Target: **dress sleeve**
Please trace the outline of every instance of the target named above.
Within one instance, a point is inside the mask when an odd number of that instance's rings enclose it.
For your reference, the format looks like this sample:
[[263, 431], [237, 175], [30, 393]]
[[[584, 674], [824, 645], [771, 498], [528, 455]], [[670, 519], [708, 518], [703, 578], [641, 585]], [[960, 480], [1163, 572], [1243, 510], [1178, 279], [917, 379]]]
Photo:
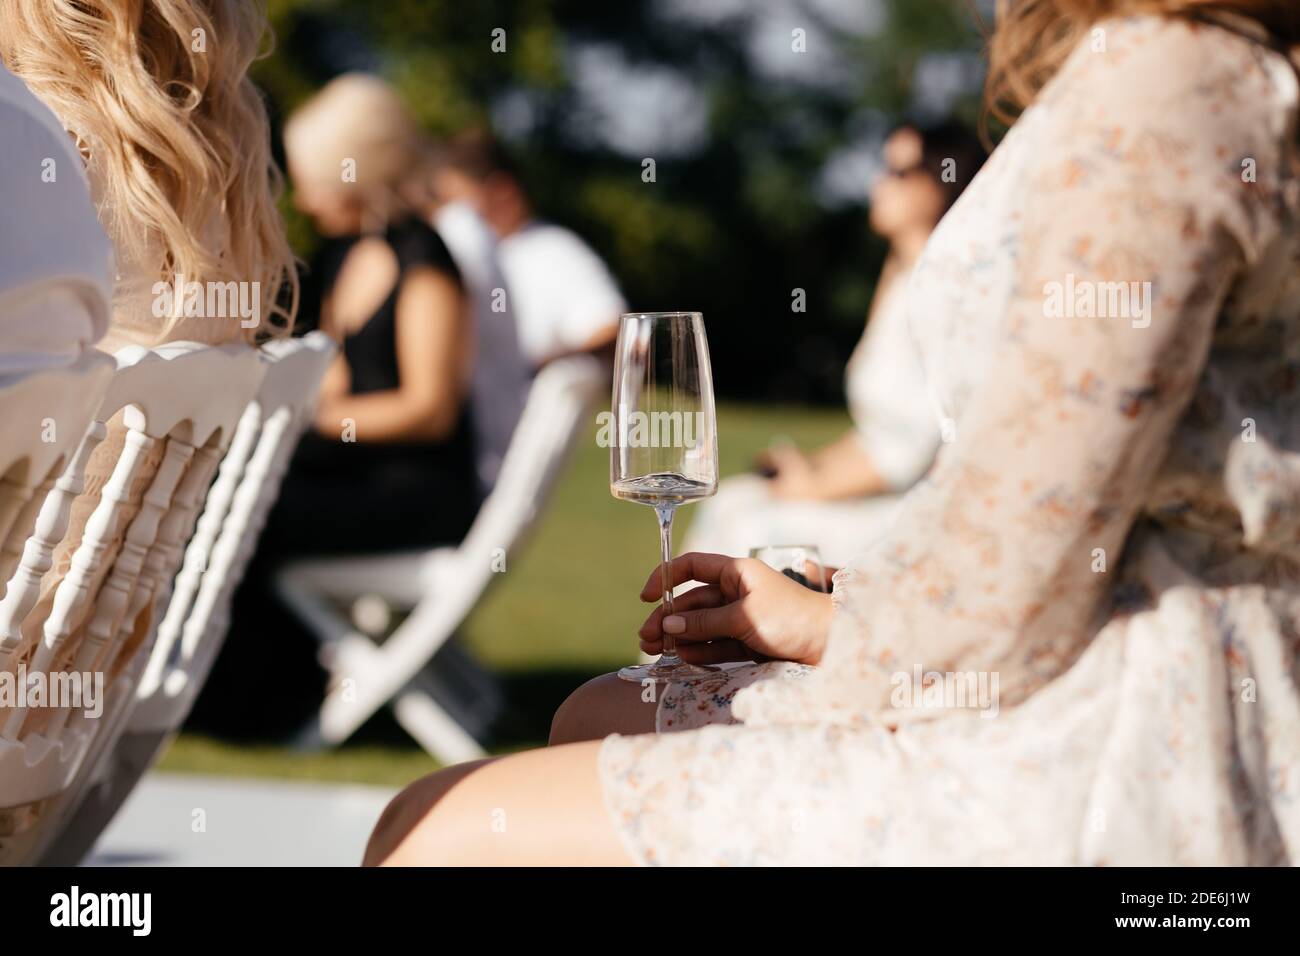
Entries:
[[[1168, 21], [1142, 34], [1142, 44], [1114, 44], [1114, 56], [1077, 51], [1038, 106], [1033, 138], [1014, 144], [1027, 150], [1023, 220], [1014, 287], [989, 361], [927, 480], [908, 497], [890, 536], [838, 575], [836, 612], [820, 676], [821, 719], [869, 719], [889, 709], [894, 674], [935, 671], [998, 673], [1002, 705], [1012, 705], [1073, 662], [1096, 630], [1130, 530], [1205, 366], [1220, 309], [1235, 281], [1277, 236], [1282, 215], [1277, 200], [1289, 153], [1275, 75], [1261, 68], [1247, 42]], [[1256, 181], [1243, 176], [1243, 158], [1255, 160]], [[1128, 308], [1116, 308], [1120, 288], [1131, 291]], [[1074, 308], [1059, 298], [1072, 289]]]

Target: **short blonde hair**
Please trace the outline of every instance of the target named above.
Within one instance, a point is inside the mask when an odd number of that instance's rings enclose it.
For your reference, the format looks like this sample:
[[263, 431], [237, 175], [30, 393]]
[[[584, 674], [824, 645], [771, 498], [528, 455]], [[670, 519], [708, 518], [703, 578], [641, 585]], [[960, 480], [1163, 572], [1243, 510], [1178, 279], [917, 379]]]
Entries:
[[[0, 7], [0, 56], [76, 137], [93, 179], [102, 184], [101, 219], [114, 242], [120, 266], [144, 269], [148, 278], [170, 281], [177, 272], [199, 282], [257, 281], [265, 291], [256, 327], [220, 336], [256, 341], [288, 332], [297, 298], [297, 273], [276, 203], [282, 180], [270, 156], [269, 125], [262, 98], [247, 76], [268, 28], [259, 0], [5, 0]], [[178, 320], [173, 315], [157, 333], [163, 342]], [[278, 301], [285, 287], [292, 291], [288, 308]]]
[[[412, 211], [428, 197], [429, 144], [396, 92], [379, 77], [363, 73], [348, 73], [334, 79], [288, 117], [283, 135], [293, 174], [305, 176], [318, 184], [337, 184], [355, 192], [365, 210], [387, 222]], [[343, 178], [350, 169], [356, 179]]]

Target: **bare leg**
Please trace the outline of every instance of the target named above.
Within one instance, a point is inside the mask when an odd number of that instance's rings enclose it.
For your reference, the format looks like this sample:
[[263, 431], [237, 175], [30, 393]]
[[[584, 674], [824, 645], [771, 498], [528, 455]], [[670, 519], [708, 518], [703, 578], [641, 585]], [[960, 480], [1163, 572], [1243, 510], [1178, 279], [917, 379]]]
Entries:
[[559, 707], [553, 719], [549, 743], [553, 746], [584, 741], [598, 740], [612, 733], [629, 734], [654, 733], [657, 702], [646, 699], [648, 690], [637, 683], [620, 679], [616, 674], [606, 674], [589, 681], [572, 693]]
[[599, 743], [591, 742], [527, 752], [454, 766], [418, 781], [396, 797], [383, 814], [371, 838], [364, 860], [366, 865], [580, 865], [607, 866], [631, 864], [605, 807], [595, 762]]

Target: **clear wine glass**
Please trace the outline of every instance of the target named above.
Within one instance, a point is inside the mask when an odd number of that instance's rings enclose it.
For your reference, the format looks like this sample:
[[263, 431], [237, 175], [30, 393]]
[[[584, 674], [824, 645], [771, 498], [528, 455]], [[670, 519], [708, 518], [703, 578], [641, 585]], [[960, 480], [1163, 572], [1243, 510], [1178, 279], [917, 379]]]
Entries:
[[[612, 397], [611, 492], [615, 498], [653, 506], [659, 523], [661, 546], [661, 575], [665, 616], [672, 613], [673, 601], [669, 567], [672, 557], [672, 520], [678, 506], [716, 493], [718, 466], [715, 408], [710, 361], [702, 314], [694, 312], [631, 313], [622, 317], [617, 343]], [[625, 666], [618, 676], [634, 682], [692, 681], [717, 675], [718, 668], [688, 664], [678, 656], [672, 635], [664, 634], [662, 655], [654, 663]]]
[[750, 549], [749, 557], [759, 560], [797, 582], [813, 590], [825, 593], [827, 589], [826, 584], [825, 566], [816, 547], [809, 545], [770, 545]]

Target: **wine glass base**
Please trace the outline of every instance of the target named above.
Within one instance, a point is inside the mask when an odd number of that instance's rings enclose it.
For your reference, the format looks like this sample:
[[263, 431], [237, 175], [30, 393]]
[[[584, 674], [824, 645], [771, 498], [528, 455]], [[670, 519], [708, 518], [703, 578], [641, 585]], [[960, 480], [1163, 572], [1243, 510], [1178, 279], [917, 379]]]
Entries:
[[657, 662], [625, 666], [618, 673], [619, 679], [644, 684], [648, 682], [656, 684], [666, 684], [672, 682], [693, 682], [719, 677], [725, 672], [720, 668], [707, 665], [693, 665], [680, 660], [672, 663]]

